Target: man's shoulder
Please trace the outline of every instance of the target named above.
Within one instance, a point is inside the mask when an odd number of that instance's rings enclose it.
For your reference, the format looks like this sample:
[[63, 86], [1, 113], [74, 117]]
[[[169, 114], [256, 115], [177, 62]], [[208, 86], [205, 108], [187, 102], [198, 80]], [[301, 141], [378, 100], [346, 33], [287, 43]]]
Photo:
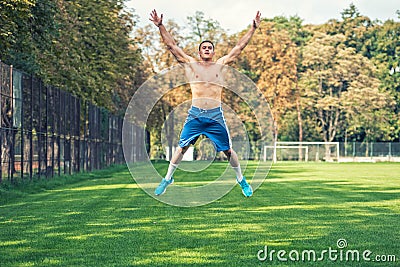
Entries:
[[226, 55], [219, 58], [216, 60], [216, 64], [219, 64], [223, 65], [224, 63], [224, 61], [226, 57], [226, 56]]

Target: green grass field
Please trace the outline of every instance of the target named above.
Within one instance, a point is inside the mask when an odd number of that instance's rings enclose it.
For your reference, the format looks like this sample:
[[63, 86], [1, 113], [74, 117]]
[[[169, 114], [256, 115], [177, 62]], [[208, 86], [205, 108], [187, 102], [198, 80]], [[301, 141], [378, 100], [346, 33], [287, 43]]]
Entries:
[[[13, 186], [1, 185], [0, 193], [0, 266], [272, 266], [400, 266], [400, 164], [378, 163], [339, 164], [317, 163], [280, 163], [273, 166], [267, 179], [251, 198], [245, 200], [237, 185], [229, 194], [215, 202], [201, 207], [187, 208], [169, 206], [154, 199], [139, 188], [132, 179], [127, 168], [120, 166], [92, 173], [59, 178], [46, 182]], [[194, 173], [184, 173], [177, 171], [175, 179], [201, 179], [201, 175]], [[360, 260], [346, 260], [345, 255], [349, 251], [359, 251]], [[256, 255], [264, 256], [264, 247], [268, 246], [268, 258], [261, 262]], [[207, 171], [217, 173], [221, 163], [214, 163]], [[347, 247], [339, 249], [336, 242], [340, 239], [346, 239]], [[167, 167], [167, 163], [155, 163], [156, 167], [163, 173]], [[369, 262], [362, 259], [362, 252], [370, 249]], [[311, 250], [316, 252], [316, 260], [309, 254]], [[287, 262], [277, 259], [279, 250], [282, 259], [286, 258]], [[251, 164], [245, 174], [252, 174]], [[396, 262], [388, 262], [393, 259], [391, 255], [396, 255]], [[329, 248], [338, 252], [329, 255]], [[300, 260], [305, 250], [305, 261]], [[269, 259], [271, 250], [276, 250]], [[296, 251], [300, 257], [296, 261]], [[387, 262], [376, 262], [380, 259]]]

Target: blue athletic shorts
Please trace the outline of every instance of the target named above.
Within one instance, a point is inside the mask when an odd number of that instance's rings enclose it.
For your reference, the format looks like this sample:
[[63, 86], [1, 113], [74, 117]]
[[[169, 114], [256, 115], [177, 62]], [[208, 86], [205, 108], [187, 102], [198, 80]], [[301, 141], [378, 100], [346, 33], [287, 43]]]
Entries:
[[185, 147], [191, 144], [195, 144], [200, 135], [204, 135], [210, 139], [213, 143], [215, 147], [217, 152], [229, 150], [231, 147], [231, 141], [229, 133], [223, 113], [221, 107], [210, 109], [201, 109], [193, 106], [188, 110], [188, 115], [182, 130], [179, 142], [179, 147]]

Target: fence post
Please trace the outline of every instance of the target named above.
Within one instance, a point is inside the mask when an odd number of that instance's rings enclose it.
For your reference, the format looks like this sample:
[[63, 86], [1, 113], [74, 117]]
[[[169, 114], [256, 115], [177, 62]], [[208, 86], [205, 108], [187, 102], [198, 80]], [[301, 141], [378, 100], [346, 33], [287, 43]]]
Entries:
[[24, 128], [25, 130], [24, 123], [24, 106], [23, 87], [22, 80], [23, 78], [21, 74], [20, 79], [20, 85], [21, 97], [20, 102], [21, 100], [21, 111], [20, 109], [21, 115], [21, 124], [20, 128], [21, 134], [21, 178], [23, 181], [24, 177], [24, 164], [25, 160], [24, 153], [25, 144], [24, 135]]
[[41, 172], [42, 168], [41, 164], [42, 162], [41, 147], [42, 149], [41, 126], [42, 121], [41, 114], [41, 105], [42, 107], [41, 98], [42, 89], [42, 85], [39, 81], [39, 85], [38, 102], [38, 115], [39, 117], [37, 125], [37, 131], [36, 131], [38, 146], [37, 144], [38, 162], [38, 174], [39, 180], [41, 177]]
[[[10, 125], [10, 127], [9, 125], [11, 132], [12, 130], [11, 145], [9, 149], [9, 160], [8, 173], [11, 180], [11, 182], [13, 182], [14, 166], [14, 146], [15, 142], [13, 124], [11, 120]], [[10, 99], [11, 119], [13, 116], [13, 94], [12, 89], [13, 84], [12, 77], [13, 65], [10, 65], [9, 74], [9, 79]]]
[[108, 138], [109, 142], [109, 164], [116, 164], [115, 154], [114, 153], [116, 150], [114, 142], [114, 127], [117, 123], [117, 122], [114, 117], [115, 116], [110, 115], [109, 118], [109, 128], [108, 130], [109, 134]]
[[30, 113], [31, 115], [29, 129], [29, 141], [30, 145], [29, 160], [30, 180], [34, 179], [33, 178], [33, 165], [34, 161], [33, 144], [33, 106], [33, 77], [31, 74], [29, 77], [30, 85], [30, 89], [29, 87], [30, 93]]
[[61, 132], [62, 122], [62, 116], [61, 109], [62, 111], [61, 102], [61, 90], [57, 89], [58, 95], [57, 93], [58, 99], [58, 121], [57, 119], [58, 124], [57, 126], [58, 130], [57, 137], [57, 141], [56, 139], [58, 149], [57, 154], [58, 173], [58, 176], [62, 175], [61, 174], [61, 138], [62, 130]]
[[373, 142], [371, 142], [371, 149], [370, 156], [372, 159], [373, 155]]
[[74, 131], [75, 139], [74, 137], [75, 147], [74, 152], [76, 157], [75, 161], [76, 171], [79, 172], [81, 171], [80, 165], [81, 163], [81, 156], [80, 158], [81, 152], [80, 132], [81, 118], [81, 107], [80, 103], [81, 103], [80, 99], [74, 97], [75, 107], [75, 123], [74, 121], [75, 127]]
[[[48, 131], [48, 113], [49, 105], [48, 100], [49, 102], [48, 91], [48, 86], [45, 86], [44, 94], [45, 96], [45, 111], [44, 113], [46, 117], [44, 123], [44, 138], [45, 136], [44, 145], [44, 150], [45, 168], [44, 167], [45, 177], [48, 178], [49, 178], [49, 174], [48, 170], [49, 166], [48, 149], [48, 136], [49, 138]], [[51, 172], [50, 175], [51, 177]]]
[[[3, 129], [2, 125], [3, 117], [1, 104], [3, 103], [2, 99], [3, 85], [3, 64], [0, 60], [0, 140], [3, 141]], [[3, 166], [2, 161], [2, 144], [0, 144], [0, 183], [2, 183], [3, 172], [2, 171]]]
[[[49, 95], [48, 96], [50, 104], [49, 106], [51, 107], [51, 114], [47, 116], [48, 121], [51, 117], [51, 122], [50, 124], [51, 130], [50, 134], [51, 138], [51, 176], [53, 179], [54, 175], [54, 171], [55, 163], [54, 156], [55, 158], [54, 151], [54, 127], [55, 121], [54, 106], [55, 108], [54, 99], [54, 92], [53, 87], [49, 87], [51, 88], [48, 88]], [[51, 99], [51, 103], [50, 101]]]
[[88, 160], [88, 148], [89, 148], [87, 140], [87, 133], [88, 113], [88, 105], [86, 101], [84, 101], [84, 119], [83, 123], [84, 123], [83, 129], [84, 155], [84, 167], [83, 167], [85, 171], [88, 171], [88, 165], [89, 167]]

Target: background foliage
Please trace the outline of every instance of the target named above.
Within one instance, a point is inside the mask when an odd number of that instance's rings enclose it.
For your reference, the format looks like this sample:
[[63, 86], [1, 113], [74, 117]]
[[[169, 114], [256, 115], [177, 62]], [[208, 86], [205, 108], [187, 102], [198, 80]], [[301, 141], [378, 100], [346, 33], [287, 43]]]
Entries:
[[[332, 19], [321, 25], [304, 25], [302, 19], [296, 16], [264, 18], [251, 42], [233, 66], [250, 77], [264, 93], [270, 104], [276, 124], [274, 128], [278, 140], [321, 141], [398, 141], [400, 137], [400, 24], [399, 20], [373, 21], [362, 15], [353, 4], [343, 11], [340, 20]], [[145, 80], [161, 70], [177, 63], [162, 44], [157, 28], [152, 25], [139, 27], [134, 24], [137, 19], [133, 10], [128, 10], [120, 0], [97, 1], [83, 0], [2, 0], [0, 12], [0, 55], [3, 62], [40, 77], [47, 83], [54, 85], [116, 113], [123, 114], [132, 94]], [[217, 57], [227, 53], [247, 30], [234, 34], [227, 34], [217, 21], [206, 17], [204, 13], [199, 11], [187, 17], [186, 25], [178, 25], [174, 20], [165, 20], [165, 24], [181, 47], [189, 54], [196, 57], [197, 45], [202, 39], [212, 39], [216, 45]], [[187, 97], [187, 89], [175, 91], [177, 95], [166, 96], [155, 110], [148, 127], [154, 144], [159, 137], [160, 128], [171, 110]], [[237, 109], [242, 108], [231, 101], [235, 97], [225, 93], [225, 103], [231, 103]], [[243, 121], [248, 127], [252, 127], [251, 122]]]

